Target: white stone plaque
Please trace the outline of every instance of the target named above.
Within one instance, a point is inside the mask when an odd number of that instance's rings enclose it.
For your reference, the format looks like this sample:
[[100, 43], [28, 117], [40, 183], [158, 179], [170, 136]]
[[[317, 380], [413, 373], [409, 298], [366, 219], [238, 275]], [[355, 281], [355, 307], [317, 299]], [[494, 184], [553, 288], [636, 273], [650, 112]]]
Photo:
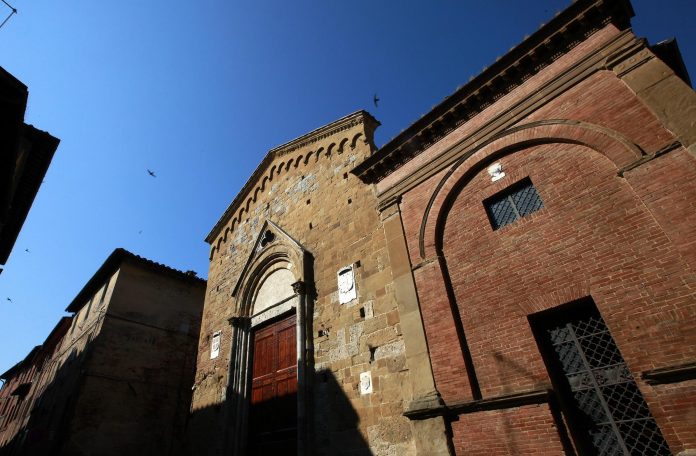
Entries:
[[494, 163], [493, 165], [489, 166], [487, 170], [489, 175], [491, 176], [491, 181], [494, 182], [504, 177], [505, 177], [505, 173], [503, 171], [502, 164], [498, 162], [499, 163]]
[[371, 372], [367, 371], [360, 374], [360, 391], [361, 395], [370, 394], [372, 393], [373, 389], [371, 376]]
[[339, 299], [339, 303], [344, 304], [356, 299], [357, 295], [354, 272], [354, 265], [350, 265], [340, 269], [337, 274], [338, 287]]
[[219, 356], [221, 337], [221, 331], [218, 331], [213, 334], [211, 342], [211, 346], [210, 359], [213, 359], [218, 357]]

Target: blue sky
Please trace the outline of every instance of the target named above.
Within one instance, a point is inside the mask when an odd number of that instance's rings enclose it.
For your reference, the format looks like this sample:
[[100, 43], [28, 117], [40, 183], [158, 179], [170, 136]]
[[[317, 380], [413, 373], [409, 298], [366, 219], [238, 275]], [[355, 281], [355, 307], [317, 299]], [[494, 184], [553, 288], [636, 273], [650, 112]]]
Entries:
[[[381, 121], [375, 140], [383, 144], [569, 4], [570, 0], [414, 1], [279, 1], [181, 1], [7, 0], [20, 11], [0, 29], [0, 65], [30, 87], [26, 121], [62, 140], [0, 280], [0, 372], [8, 369], [45, 338], [75, 296], [116, 246], [153, 260], [207, 277], [208, 247], [203, 240], [268, 149], [358, 109], [367, 109]], [[696, 77], [696, 3], [691, 0], [635, 0], [634, 31], [653, 43], [676, 35], [692, 77]], [[377, 109], [371, 104], [374, 92], [382, 99]], [[148, 168], [156, 172], [156, 179], [146, 174]]]

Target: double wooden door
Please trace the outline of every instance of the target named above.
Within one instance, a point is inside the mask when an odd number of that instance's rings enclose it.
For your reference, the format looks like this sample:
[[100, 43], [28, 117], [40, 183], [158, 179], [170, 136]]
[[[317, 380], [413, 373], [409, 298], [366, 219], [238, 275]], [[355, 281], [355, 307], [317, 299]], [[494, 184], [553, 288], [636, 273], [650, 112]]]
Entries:
[[253, 335], [252, 382], [251, 394], [250, 417], [249, 452], [252, 455], [296, 455], [297, 441], [297, 378], [296, 325], [295, 314], [255, 330]]

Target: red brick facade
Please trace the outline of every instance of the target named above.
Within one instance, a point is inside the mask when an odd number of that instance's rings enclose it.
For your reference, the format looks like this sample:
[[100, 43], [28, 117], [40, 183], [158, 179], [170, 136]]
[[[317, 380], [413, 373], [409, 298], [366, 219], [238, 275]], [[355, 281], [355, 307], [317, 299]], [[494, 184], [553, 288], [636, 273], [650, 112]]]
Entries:
[[[451, 430], [451, 444], [457, 454], [555, 454], [584, 452], [572, 437], [579, 432], [570, 424], [561, 391], [552, 382], [533, 329], [538, 313], [581, 299], [592, 298], [673, 454], [696, 448], [696, 214], [696, 162], [693, 143], [694, 129], [675, 127], [671, 119], [687, 115], [696, 106], [694, 92], [617, 21], [611, 20], [517, 86], [498, 95], [472, 118], [456, 120], [457, 114], [466, 110], [454, 104], [438, 118], [435, 113], [414, 125], [356, 171], [364, 180], [376, 182], [383, 208], [398, 203], [437, 389], [444, 401]], [[483, 202], [526, 177], [530, 179], [543, 203], [543, 208], [499, 229], [493, 228]], [[673, 98], [687, 101], [668, 110], [654, 105], [643, 90], [663, 85]], [[497, 162], [506, 176], [493, 182], [486, 168]], [[485, 81], [471, 90], [475, 95], [488, 88]], [[424, 144], [415, 154], [407, 145]], [[524, 63], [524, 56], [505, 56]], [[603, 2], [580, 2], [582, 7]], [[406, 159], [391, 158], [410, 153]]]

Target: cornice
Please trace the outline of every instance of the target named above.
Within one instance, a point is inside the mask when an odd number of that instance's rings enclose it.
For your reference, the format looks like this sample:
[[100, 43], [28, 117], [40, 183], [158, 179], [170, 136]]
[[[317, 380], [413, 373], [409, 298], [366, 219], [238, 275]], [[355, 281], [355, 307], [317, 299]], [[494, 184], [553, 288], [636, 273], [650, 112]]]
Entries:
[[628, 0], [578, 0], [484, 71], [437, 106], [353, 169], [352, 173], [367, 183], [376, 183], [399, 168], [404, 164], [461, 125], [481, 112], [500, 98], [513, 90], [539, 71], [553, 62], [592, 34], [612, 22], [622, 31], [630, 26], [630, 19], [634, 13]]
[[275, 158], [280, 157], [304, 147], [317, 142], [358, 125], [365, 124], [367, 128], [375, 129], [380, 124], [372, 115], [365, 111], [358, 111], [311, 131], [301, 136], [272, 149], [267, 153]]
[[116, 248], [68, 306], [65, 312], [77, 312], [86, 304], [88, 300], [106, 281], [119, 268], [122, 263], [129, 262], [148, 268], [160, 274], [164, 274], [197, 286], [205, 286], [206, 280], [188, 272], [181, 271], [130, 252], [122, 248]]
[[[350, 114], [335, 121], [311, 131], [293, 140], [269, 150], [263, 159], [204, 240], [211, 245], [223, 228], [249, 198], [258, 189], [260, 180], [269, 169], [274, 161], [279, 158], [285, 156], [335, 135], [339, 134], [359, 125], [364, 125], [365, 141], [373, 147], [373, 135], [375, 130], [380, 124], [368, 111], [361, 110]], [[342, 152], [344, 145], [348, 143], [354, 148], [356, 138], [348, 139], [344, 138], [336, 144], [338, 152]]]
[[[613, 70], [618, 63], [634, 55], [645, 46], [644, 41], [636, 38], [631, 31], [627, 30], [613, 37], [593, 51], [579, 60], [571, 67], [535, 90], [534, 93], [509, 107], [498, 112], [489, 121], [451, 146], [443, 153], [378, 195], [379, 201], [384, 201], [404, 193], [460, 160], [474, 153], [477, 147], [493, 139], [498, 135], [502, 134], [554, 98], [601, 70]], [[376, 182], [388, 174], [383, 174]]]

